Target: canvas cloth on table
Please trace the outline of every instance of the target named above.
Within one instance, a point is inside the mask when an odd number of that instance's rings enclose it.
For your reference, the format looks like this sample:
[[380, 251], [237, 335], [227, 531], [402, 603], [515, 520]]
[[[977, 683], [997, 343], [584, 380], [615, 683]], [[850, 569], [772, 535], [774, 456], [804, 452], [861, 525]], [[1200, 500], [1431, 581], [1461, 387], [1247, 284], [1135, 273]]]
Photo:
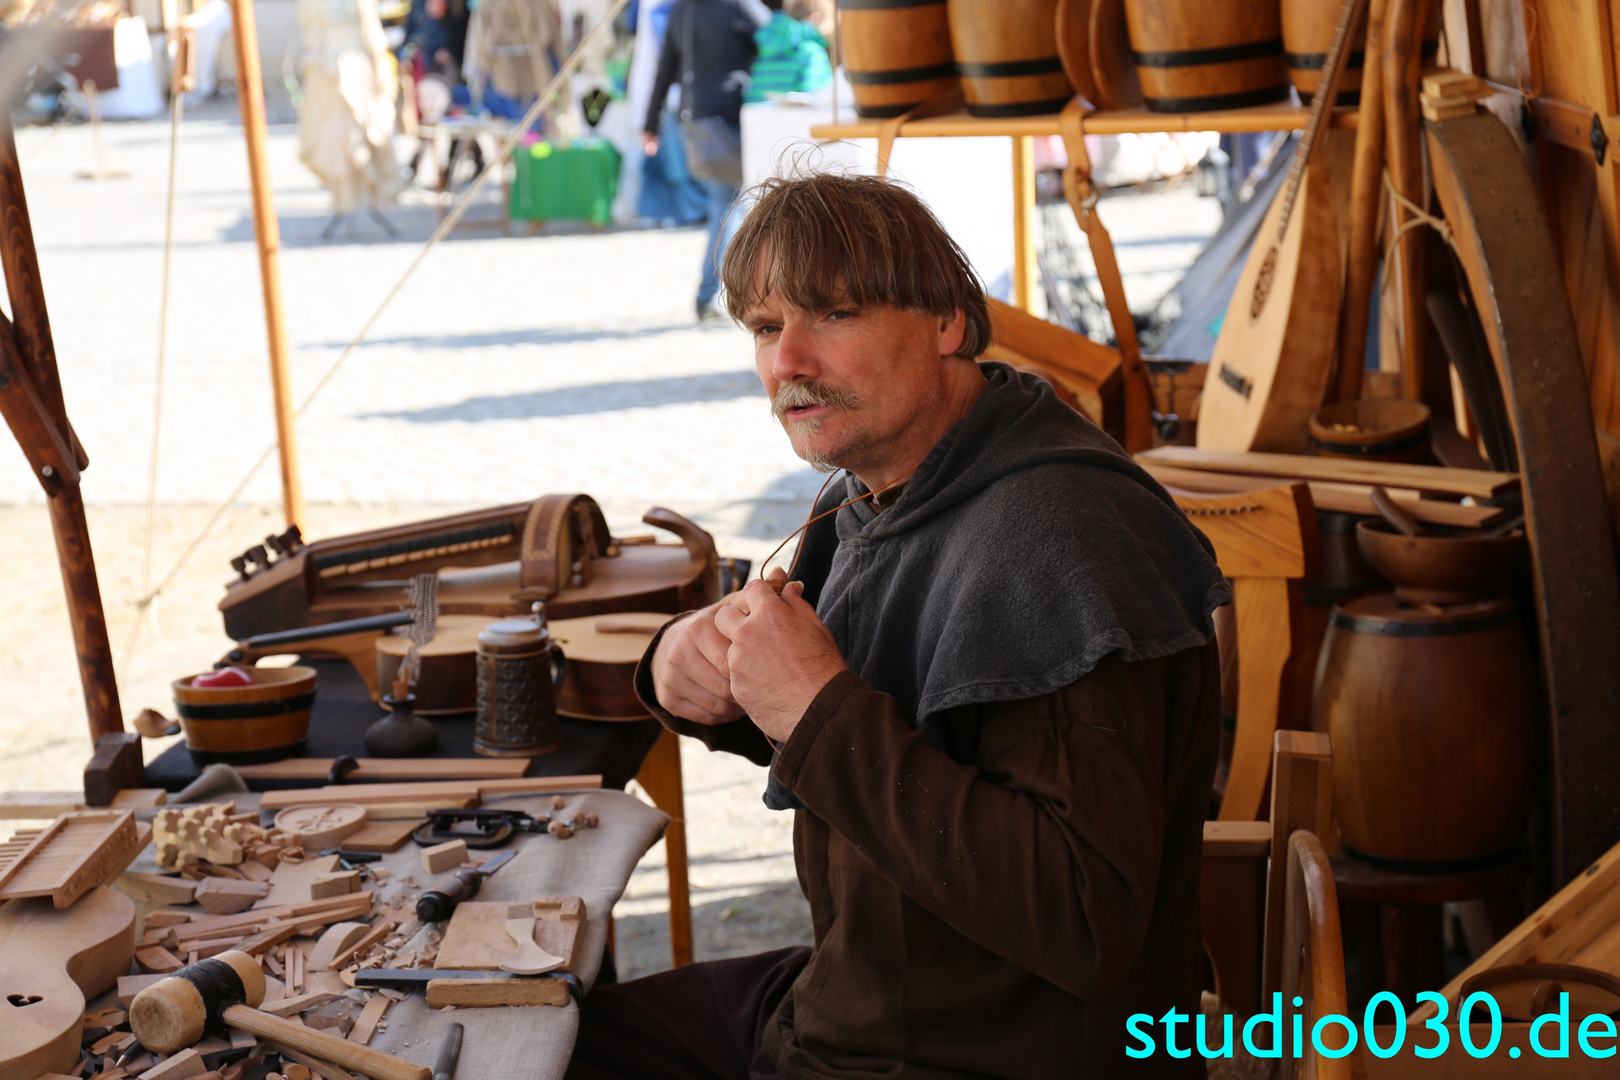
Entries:
[[[599, 973], [612, 908], [623, 892], [636, 863], [661, 836], [670, 818], [637, 798], [618, 791], [601, 790], [565, 796], [570, 810], [596, 813], [601, 821], [596, 829], [583, 829], [564, 842], [543, 834], [520, 834], [514, 839], [519, 855], [484, 882], [476, 901], [520, 901], [544, 895], [578, 895], [584, 900], [585, 923], [576, 947], [576, 973], [589, 990]], [[386, 1014], [387, 1028], [374, 1034], [371, 1047], [432, 1067], [449, 1023], [462, 1023], [466, 1032], [457, 1075], [485, 1080], [559, 1080], [565, 1072], [578, 1028], [577, 1006], [433, 1010], [419, 993], [392, 1004]], [[409, 843], [376, 864], [387, 868], [390, 876], [377, 893], [380, 906], [403, 906], [440, 877], [423, 873], [419, 846]], [[549, 805], [549, 794], [485, 799], [482, 806], [519, 809], [543, 817]], [[256, 804], [258, 796], [237, 795], [235, 801], [243, 811]], [[149, 851], [131, 869], [155, 872]], [[399, 879], [412, 876], [422, 889], [410, 890]], [[475, 856], [483, 859], [505, 848]]]

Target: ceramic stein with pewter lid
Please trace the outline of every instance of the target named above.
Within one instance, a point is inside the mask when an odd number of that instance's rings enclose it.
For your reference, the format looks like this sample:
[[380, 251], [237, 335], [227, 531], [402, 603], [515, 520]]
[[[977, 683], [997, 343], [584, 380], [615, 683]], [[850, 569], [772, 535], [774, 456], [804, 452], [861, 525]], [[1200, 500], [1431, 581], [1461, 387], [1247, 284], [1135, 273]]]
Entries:
[[535, 603], [533, 616], [502, 619], [490, 624], [477, 636], [475, 749], [479, 754], [493, 757], [538, 756], [559, 749], [562, 739], [556, 709], [557, 689], [562, 680], [565, 663], [563, 652], [549, 635], [541, 603]]

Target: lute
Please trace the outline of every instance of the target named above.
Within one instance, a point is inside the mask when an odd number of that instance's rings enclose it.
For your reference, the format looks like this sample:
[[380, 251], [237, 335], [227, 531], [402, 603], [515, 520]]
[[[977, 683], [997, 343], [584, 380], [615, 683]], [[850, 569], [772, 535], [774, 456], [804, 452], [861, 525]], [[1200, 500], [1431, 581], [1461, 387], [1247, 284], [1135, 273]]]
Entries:
[[98, 886], [65, 910], [55, 909], [46, 897], [12, 900], [0, 907], [0, 1080], [31, 1080], [47, 1072], [67, 1073], [78, 1064], [86, 1000], [111, 987], [128, 969], [134, 953], [136, 906], [130, 898], [108, 886]]
[[1286, 183], [1265, 217], [1228, 307], [1211, 360], [1199, 411], [1197, 443], [1200, 448], [1233, 451], [1296, 452], [1304, 446], [1311, 414], [1320, 406], [1331, 377], [1342, 288], [1342, 270], [1337, 219], [1326, 177], [1314, 152], [1343, 75], [1345, 44], [1365, 12], [1366, 0], [1345, 0]]

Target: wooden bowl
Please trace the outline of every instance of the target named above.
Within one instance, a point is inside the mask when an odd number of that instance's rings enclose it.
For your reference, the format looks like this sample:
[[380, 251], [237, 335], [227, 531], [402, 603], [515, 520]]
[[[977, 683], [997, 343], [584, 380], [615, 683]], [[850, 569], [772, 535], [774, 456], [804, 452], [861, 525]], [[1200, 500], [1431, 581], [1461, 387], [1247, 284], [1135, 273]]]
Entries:
[[1321, 456], [1353, 459], [1421, 463], [1428, 458], [1430, 409], [1421, 402], [1395, 398], [1364, 398], [1341, 402], [1320, 409], [1310, 420], [1311, 444]]
[[309, 667], [293, 666], [282, 668], [246, 668], [255, 684], [235, 687], [195, 687], [190, 684], [197, 675], [178, 679], [171, 684], [176, 710], [189, 752], [201, 762], [253, 763], [279, 760], [300, 753], [305, 743], [316, 686], [316, 671]]
[[1373, 570], [1396, 585], [1396, 594], [1402, 600], [1436, 603], [1460, 603], [1494, 589], [1511, 567], [1526, 541], [1522, 531], [1504, 537], [1454, 536], [1405, 537], [1383, 520], [1368, 518], [1357, 524], [1357, 544], [1364, 559]]

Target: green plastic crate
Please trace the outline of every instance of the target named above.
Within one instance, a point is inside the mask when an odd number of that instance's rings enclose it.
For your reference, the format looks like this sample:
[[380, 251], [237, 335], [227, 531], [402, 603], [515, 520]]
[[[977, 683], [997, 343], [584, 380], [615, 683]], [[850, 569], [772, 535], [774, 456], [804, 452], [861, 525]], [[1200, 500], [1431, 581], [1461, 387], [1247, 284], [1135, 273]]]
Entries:
[[516, 172], [510, 195], [510, 217], [521, 220], [575, 219], [601, 226], [611, 223], [622, 159], [616, 148], [605, 139], [593, 138], [573, 141], [543, 141], [514, 150], [513, 157]]

